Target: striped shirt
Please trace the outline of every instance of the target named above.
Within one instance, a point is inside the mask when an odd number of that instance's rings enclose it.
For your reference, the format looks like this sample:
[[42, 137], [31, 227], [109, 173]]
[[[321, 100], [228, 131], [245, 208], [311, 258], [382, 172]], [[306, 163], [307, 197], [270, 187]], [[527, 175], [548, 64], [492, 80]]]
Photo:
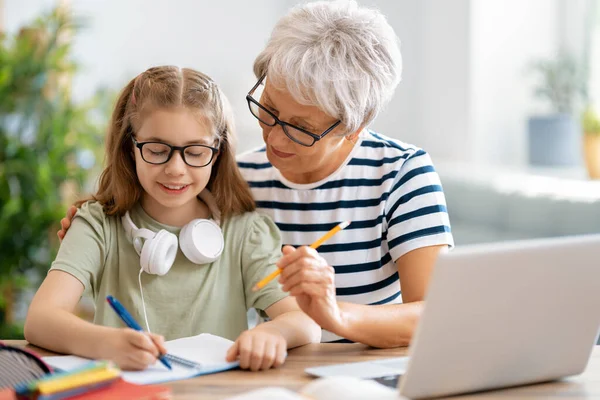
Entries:
[[[280, 229], [284, 243], [295, 246], [308, 245], [342, 221], [352, 221], [349, 227], [335, 235], [317, 250], [334, 269], [337, 299], [341, 301], [370, 305], [402, 303], [398, 271], [395, 261], [407, 253], [418, 248], [435, 245], [454, 246], [442, 186], [428, 154], [420, 148], [365, 130], [344, 162], [334, 173], [322, 180], [311, 184], [297, 184], [289, 181], [269, 163], [264, 147], [238, 156], [238, 164], [251, 189], [259, 210], [272, 218]], [[342, 339], [324, 330], [322, 341], [328, 342]]]

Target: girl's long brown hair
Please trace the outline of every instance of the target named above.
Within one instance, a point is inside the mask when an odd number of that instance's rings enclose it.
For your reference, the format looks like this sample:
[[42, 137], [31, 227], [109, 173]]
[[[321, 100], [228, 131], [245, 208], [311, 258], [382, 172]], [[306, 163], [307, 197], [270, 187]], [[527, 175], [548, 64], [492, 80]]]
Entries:
[[195, 70], [170, 66], [162, 66], [149, 69], [130, 81], [121, 93], [114, 109], [106, 141], [105, 168], [100, 176], [97, 193], [86, 199], [77, 202], [77, 207], [88, 200], [95, 200], [102, 204], [104, 211], [107, 215], [122, 215], [131, 208], [140, 200], [143, 189], [137, 178], [133, 153], [132, 136], [141, 125], [144, 112], [159, 109], [168, 109], [183, 107], [201, 115], [209, 121], [214, 131], [215, 140], [219, 145], [219, 154], [213, 166], [211, 175], [207, 186], [214, 196], [224, 220], [233, 215], [255, 210], [255, 204], [248, 186], [238, 169], [235, 159], [235, 136], [233, 118], [228, 101], [217, 85], [207, 76]]

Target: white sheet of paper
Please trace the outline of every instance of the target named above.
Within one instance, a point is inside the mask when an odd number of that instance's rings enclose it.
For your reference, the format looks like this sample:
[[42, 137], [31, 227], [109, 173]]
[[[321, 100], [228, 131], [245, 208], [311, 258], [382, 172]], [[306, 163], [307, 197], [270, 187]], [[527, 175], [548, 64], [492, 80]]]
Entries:
[[[234, 342], [227, 339], [209, 334], [201, 334], [196, 336], [173, 340], [165, 343], [168, 353], [192, 361], [203, 364], [203, 368], [199, 370], [191, 369], [171, 362], [173, 369], [170, 371], [159, 362], [142, 371], [122, 371], [122, 378], [130, 383], [143, 384], [157, 383], [185, 379], [200, 375], [218, 372], [238, 367], [238, 362], [229, 363], [225, 359], [227, 351]], [[69, 371], [84, 365], [92, 360], [76, 356], [50, 356], [42, 358], [50, 365], [59, 369]]]
[[188, 360], [200, 363], [207, 366], [216, 364], [221, 365], [226, 362], [226, 354], [229, 348], [233, 345], [233, 341], [214, 335], [204, 333], [196, 336], [172, 340], [165, 343], [168, 353], [184, 358]]

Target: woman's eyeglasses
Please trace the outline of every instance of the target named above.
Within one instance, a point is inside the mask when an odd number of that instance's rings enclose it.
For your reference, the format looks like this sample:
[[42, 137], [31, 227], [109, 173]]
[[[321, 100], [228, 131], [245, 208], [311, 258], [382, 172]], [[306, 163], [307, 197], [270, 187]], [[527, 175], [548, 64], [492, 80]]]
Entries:
[[184, 162], [191, 167], [203, 167], [211, 163], [214, 157], [218, 153], [218, 149], [210, 146], [202, 145], [174, 146], [160, 142], [138, 142], [132, 137], [133, 143], [140, 151], [143, 160], [150, 164], [158, 165], [167, 163], [171, 158], [175, 151], [179, 151]]
[[323, 138], [340, 124], [342, 120], [339, 120], [319, 135], [302, 128], [282, 121], [276, 116], [257, 101], [253, 96], [264, 80], [267, 75], [263, 75], [253, 88], [249, 92], [246, 97], [250, 111], [259, 121], [268, 126], [272, 127], [279, 124], [288, 138], [299, 144], [307, 147], [311, 147], [317, 141]]

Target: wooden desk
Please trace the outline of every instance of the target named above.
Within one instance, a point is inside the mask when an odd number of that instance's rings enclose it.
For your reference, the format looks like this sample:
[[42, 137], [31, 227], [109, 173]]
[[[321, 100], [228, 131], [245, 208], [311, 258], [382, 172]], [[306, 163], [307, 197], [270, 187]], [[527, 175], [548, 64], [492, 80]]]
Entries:
[[[357, 344], [313, 344], [291, 350], [285, 364], [281, 368], [260, 372], [253, 372], [237, 370], [170, 383], [174, 400], [222, 399], [266, 386], [279, 386], [294, 390], [298, 390], [313, 379], [304, 373], [305, 368], [320, 365], [370, 360], [385, 357], [406, 356], [407, 348], [380, 350]], [[462, 396], [454, 396], [452, 400], [467, 399], [471, 400], [486, 399], [526, 399], [530, 400], [545, 399], [600, 399], [600, 346], [596, 346], [586, 370], [583, 374], [555, 382]], [[26, 347], [43, 356], [54, 354], [29, 345], [24, 341], [5, 341], [9, 345]]]

